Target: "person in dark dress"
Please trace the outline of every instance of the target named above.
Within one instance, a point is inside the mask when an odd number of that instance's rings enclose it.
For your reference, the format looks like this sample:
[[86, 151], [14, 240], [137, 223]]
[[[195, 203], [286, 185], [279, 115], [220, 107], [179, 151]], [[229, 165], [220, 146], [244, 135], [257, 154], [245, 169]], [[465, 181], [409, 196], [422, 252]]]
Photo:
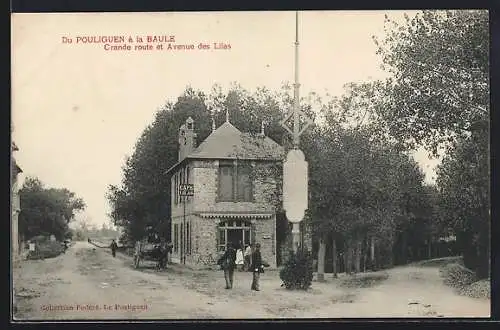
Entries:
[[116, 257], [116, 251], [118, 247], [117, 244], [113, 238], [111, 245], [110, 246], [113, 258], [114, 257]]
[[236, 251], [233, 244], [229, 243], [226, 250], [221, 258], [219, 258], [218, 263], [221, 267], [223, 269], [226, 283], [226, 289], [232, 289], [233, 285], [234, 274], [234, 270], [236, 266]]

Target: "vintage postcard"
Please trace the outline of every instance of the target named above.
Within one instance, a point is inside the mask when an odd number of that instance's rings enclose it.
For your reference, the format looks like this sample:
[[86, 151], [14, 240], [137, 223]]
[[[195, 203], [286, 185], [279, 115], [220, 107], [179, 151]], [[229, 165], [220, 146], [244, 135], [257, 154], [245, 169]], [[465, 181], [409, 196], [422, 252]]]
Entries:
[[12, 321], [93, 320], [152, 320], [317, 318], [437, 318], [490, 316], [489, 13], [484, 10], [431, 10], [423, 11], [335, 11], [63, 13], [12, 13]]

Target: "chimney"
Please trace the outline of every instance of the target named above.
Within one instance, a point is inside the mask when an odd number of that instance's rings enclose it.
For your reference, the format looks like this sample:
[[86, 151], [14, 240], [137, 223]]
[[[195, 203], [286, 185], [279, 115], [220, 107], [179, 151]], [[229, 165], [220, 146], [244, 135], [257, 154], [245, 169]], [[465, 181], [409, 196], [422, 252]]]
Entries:
[[190, 116], [183, 125], [179, 128], [179, 153], [178, 157], [179, 157], [178, 161], [182, 161], [185, 158], [195, 149], [196, 145], [196, 134], [194, 131], [194, 121]]
[[261, 131], [259, 135], [259, 136], [264, 137], [265, 137], [265, 121], [262, 121], [261, 124]]

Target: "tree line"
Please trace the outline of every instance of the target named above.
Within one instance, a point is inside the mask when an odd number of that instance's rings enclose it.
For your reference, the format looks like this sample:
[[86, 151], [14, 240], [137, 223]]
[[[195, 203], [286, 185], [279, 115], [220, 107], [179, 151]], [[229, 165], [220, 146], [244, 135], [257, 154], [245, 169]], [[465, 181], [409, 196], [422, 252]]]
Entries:
[[[464, 255], [464, 264], [485, 278], [489, 273], [489, 217], [490, 200], [489, 181], [489, 51], [488, 13], [484, 11], [444, 11], [423, 11], [401, 23], [395, 23], [386, 17], [384, 39], [374, 39], [385, 70], [390, 74], [387, 79], [347, 84], [341, 97], [321, 96], [312, 92], [301, 99], [300, 108], [312, 117], [321, 116], [321, 124], [313, 125], [301, 138], [301, 147], [310, 165], [308, 222], [314, 230], [318, 243], [317, 255], [319, 267], [324, 267], [327, 243], [332, 249], [332, 256], [344, 255], [343, 269], [358, 272], [366, 268], [385, 267], [432, 255], [424, 252], [441, 237], [456, 236], [458, 253]], [[199, 142], [211, 133], [212, 115], [219, 126], [229, 110], [231, 122], [242, 131], [259, 132], [264, 121], [266, 134], [287, 149], [291, 146], [290, 138], [279, 122], [292, 107], [293, 95], [291, 86], [287, 84], [275, 92], [263, 87], [251, 93], [235, 83], [226, 93], [217, 84], [207, 93], [189, 88], [174, 102], [168, 102], [157, 112], [153, 121], [143, 132], [123, 167], [123, 178], [120, 185], [109, 187], [108, 198], [111, 204], [114, 224], [124, 229], [122, 240], [137, 240], [152, 230], [170, 239], [170, 179], [164, 172], [177, 162], [177, 130], [189, 115], [194, 119]], [[426, 183], [424, 174], [411, 155], [417, 147], [423, 147], [436, 157], [440, 153], [445, 155], [437, 170], [435, 183]], [[280, 196], [276, 196], [276, 204], [280, 213]], [[333, 260], [334, 269], [340, 260]]]
[[76, 213], [85, 209], [86, 205], [84, 201], [66, 188], [47, 188], [38, 178], [32, 177], [28, 177], [19, 191], [21, 210], [19, 217], [19, 233], [23, 241], [29, 240], [37, 236], [47, 236], [54, 235], [56, 239], [60, 241], [73, 236], [73, 232], [69, 226], [70, 222], [74, 220]]

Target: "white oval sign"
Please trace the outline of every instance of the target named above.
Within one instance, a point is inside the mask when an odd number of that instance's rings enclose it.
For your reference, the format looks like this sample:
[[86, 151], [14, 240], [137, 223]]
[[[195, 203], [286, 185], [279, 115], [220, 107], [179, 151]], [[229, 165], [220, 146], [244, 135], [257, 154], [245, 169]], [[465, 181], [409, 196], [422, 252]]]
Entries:
[[308, 207], [308, 164], [302, 151], [297, 149], [289, 150], [283, 169], [283, 206], [286, 212], [286, 216], [290, 222], [295, 223], [301, 222]]

